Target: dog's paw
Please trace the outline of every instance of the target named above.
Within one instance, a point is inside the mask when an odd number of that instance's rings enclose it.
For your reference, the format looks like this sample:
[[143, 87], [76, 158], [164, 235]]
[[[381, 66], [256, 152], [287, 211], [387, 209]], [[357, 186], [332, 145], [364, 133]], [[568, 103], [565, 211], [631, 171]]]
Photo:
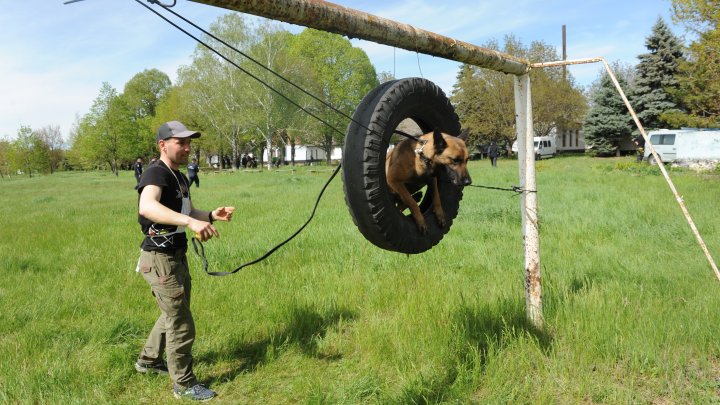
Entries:
[[444, 213], [444, 211], [440, 210], [436, 210], [435, 213], [436, 218], [439, 226], [443, 229], [446, 225], [446, 221]]
[[421, 235], [426, 235], [427, 233], [427, 225], [424, 219], [425, 218], [420, 219], [422, 220], [416, 221], [418, 228], [419, 231]]

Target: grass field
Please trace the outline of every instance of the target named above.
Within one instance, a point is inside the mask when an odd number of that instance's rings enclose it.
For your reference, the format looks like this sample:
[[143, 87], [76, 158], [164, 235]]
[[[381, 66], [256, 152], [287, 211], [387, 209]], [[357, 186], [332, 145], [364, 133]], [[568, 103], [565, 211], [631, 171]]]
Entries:
[[[199, 335], [194, 348], [196, 374], [220, 394], [215, 403], [283, 404], [548, 403], [720, 403], [720, 282], [716, 279], [658, 170], [631, 162], [633, 158], [603, 159], [563, 157], [537, 163], [545, 330], [534, 330], [525, 320], [522, 247], [518, 196], [503, 192], [466, 187], [459, 215], [446, 238], [428, 253], [410, 256], [383, 251], [364, 240], [353, 224], [344, 202], [340, 177], [331, 184], [311, 225], [298, 237], [267, 260], [227, 278], [205, 276], [195, 255], [189, 254], [193, 277], [193, 308]], [[141, 242], [132, 172], [116, 177], [108, 173], [57, 173], [50, 176], [0, 180], [0, 270], [0, 403], [175, 403], [168, 377], [138, 375], [131, 366], [159, 312], [143, 279], [134, 272]], [[257, 257], [292, 233], [305, 221], [330, 171], [311, 172], [301, 167], [295, 172], [201, 173], [201, 189], [192, 188], [194, 204], [202, 209], [231, 204], [238, 208], [233, 223], [218, 225], [223, 236], [205, 244], [212, 271], [228, 270]], [[670, 173], [716, 260], [720, 258], [720, 175], [674, 170]], [[474, 183], [505, 187], [517, 183], [517, 161], [501, 160], [496, 170], [486, 161], [470, 162]]]

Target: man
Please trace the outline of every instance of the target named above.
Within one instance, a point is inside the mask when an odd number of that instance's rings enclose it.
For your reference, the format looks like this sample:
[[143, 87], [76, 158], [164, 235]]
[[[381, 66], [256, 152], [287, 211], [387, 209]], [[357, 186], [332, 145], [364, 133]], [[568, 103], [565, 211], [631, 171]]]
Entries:
[[[139, 212], [138, 219], [145, 237], [141, 246], [142, 251], [138, 263], [138, 269], [150, 286], [161, 312], [135, 364], [136, 370], [141, 373], [168, 373], [173, 381], [173, 392], [176, 397], [184, 397], [197, 400], [208, 400], [215, 396], [215, 392], [199, 384], [192, 370], [192, 356], [191, 351], [195, 336], [195, 327], [190, 307], [191, 281], [186, 257], [187, 243], [185, 228], [189, 228], [202, 242], [219, 235], [212, 221], [230, 221], [235, 207], [220, 207], [212, 211], [202, 211], [193, 207], [190, 199], [188, 179], [179, 171], [180, 165], [187, 164], [191, 140], [200, 136], [199, 132], [189, 130], [177, 120], [163, 124], [158, 130], [157, 135], [160, 158], [157, 163], [147, 168], [139, 184]], [[166, 352], [167, 362], [163, 361], [163, 352]]]
[[644, 139], [641, 134], [640, 136], [636, 137], [634, 141], [634, 144], [635, 142], [637, 148], [636, 152], [637, 156], [637, 163], [642, 162], [644, 155], [645, 139]]
[[143, 171], [142, 160], [141, 158], [138, 158], [135, 163], [134, 166], [134, 172], [136, 180], [136, 184], [135, 188], [137, 191], [140, 180]]
[[200, 170], [198, 165], [197, 164], [197, 160], [193, 157], [192, 162], [192, 163], [187, 166], [188, 176], [190, 181], [189, 186], [190, 186], [194, 183], [196, 184], [196, 188], [199, 188], [199, 182], [198, 173]]
[[495, 142], [491, 141], [490, 145], [488, 147], [487, 152], [489, 159], [490, 157], [492, 167], [497, 167], [497, 159], [499, 155], [499, 149]]

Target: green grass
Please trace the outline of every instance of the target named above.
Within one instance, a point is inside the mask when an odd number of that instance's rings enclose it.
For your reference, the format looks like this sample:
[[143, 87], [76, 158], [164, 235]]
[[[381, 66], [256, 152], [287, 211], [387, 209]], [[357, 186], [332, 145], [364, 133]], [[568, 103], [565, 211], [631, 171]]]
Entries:
[[[510, 193], [467, 187], [457, 220], [442, 242], [427, 253], [410, 256], [380, 250], [364, 240], [353, 224], [344, 203], [340, 177], [329, 187], [313, 222], [302, 234], [267, 260], [229, 277], [215, 278], [204, 275], [196, 256], [189, 254], [194, 279], [193, 306], [198, 331], [195, 373], [220, 393], [216, 403], [400, 404], [433, 403], [705, 403], [720, 402], [720, 286], [657, 168], [632, 163], [633, 158], [603, 159], [563, 157], [537, 163], [545, 330], [534, 330], [525, 319], [523, 260], [518, 197]], [[146, 283], [134, 271], [141, 239], [131, 172], [115, 177], [108, 173], [57, 173], [51, 176], [0, 180], [0, 270], [0, 403], [174, 403], [168, 377], [137, 375], [132, 365], [158, 313]], [[233, 223], [219, 225], [222, 237], [205, 244], [212, 271], [228, 270], [257, 257], [292, 233], [305, 221], [330, 171], [312, 172], [300, 167], [297, 172], [203, 173], [201, 189], [193, 189], [194, 204], [204, 209], [226, 204], [238, 207]], [[720, 220], [717, 214], [720, 173], [670, 172], [711, 252], [720, 254]], [[496, 170], [486, 161], [470, 162], [474, 183], [505, 187], [517, 183], [517, 161], [501, 160]]]

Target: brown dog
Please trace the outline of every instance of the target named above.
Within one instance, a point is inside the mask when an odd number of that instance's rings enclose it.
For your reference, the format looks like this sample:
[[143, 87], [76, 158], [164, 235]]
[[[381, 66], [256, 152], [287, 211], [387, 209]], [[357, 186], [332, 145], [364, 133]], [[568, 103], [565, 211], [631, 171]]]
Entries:
[[446, 224], [444, 212], [441, 203], [437, 183], [437, 175], [440, 170], [446, 170], [452, 183], [457, 186], [462, 187], [471, 184], [471, 179], [467, 170], [468, 151], [464, 141], [468, 134], [464, 130], [459, 137], [452, 136], [436, 130], [421, 136], [418, 140], [406, 139], [397, 144], [386, 157], [386, 175], [387, 183], [392, 193], [399, 199], [398, 207], [401, 211], [409, 207], [413, 217], [421, 233], [425, 234], [427, 230], [427, 225], [413, 194], [417, 193], [424, 185], [428, 185], [428, 191], [432, 190], [432, 203], [433, 211], [441, 228]]

